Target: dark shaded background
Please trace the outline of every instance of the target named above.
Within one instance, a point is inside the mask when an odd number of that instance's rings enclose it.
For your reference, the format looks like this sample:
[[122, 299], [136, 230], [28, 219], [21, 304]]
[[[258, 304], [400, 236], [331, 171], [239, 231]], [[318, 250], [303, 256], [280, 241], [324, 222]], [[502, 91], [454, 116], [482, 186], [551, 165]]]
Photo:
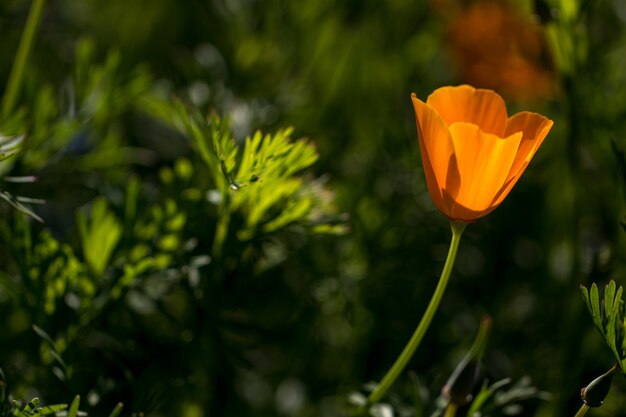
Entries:
[[[512, 194], [496, 211], [467, 228], [451, 284], [429, 332], [408, 368], [434, 397], [470, 343], [482, 314], [494, 318], [486, 360], [493, 379], [530, 377], [534, 385], [553, 394], [552, 399], [527, 405], [539, 416], [572, 416], [580, 405], [579, 388], [612, 365], [612, 356], [591, 323], [580, 296], [579, 284], [625, 282], [624, 179], [614, 147], [623, 150], [626, 119], [626, 10], [620, 0], [586, 2], [566, 1], [333, 1], [317, 0], [287, 1], [49, 0], [28, 68], [21, 104], [33, 109], [42, 85], [54, 86], [52, 94], [60, 103], [75, 65], [75, 50], [78, 39], [93, 39], [95, 62], [105, 62], [110, 51], [119, 51], [119, 64], [113, 84], [125, 85], [141, 67], [153, 75], [145, 89], [160, 89], [185, 98], [204, 111], [216, 111], [230, 118], [237, 141], [259, 128], [268, 132], [287, 125], [316, 144], [320, 157], [312, 172], [327, 177], [339, 211], [348, 215], [348, 232], [341, 236], [285, 235], [286, 257], [275, 266], [260, 273], [251, 266], [224, 269], [228, 279], [212, 287], [216, 319], [206, 326], [217, 334], [207, 346], [178, 342], [180, 327], [166, 327], [160, 314], [142, 315], [120, 300], [91, 324], [64, 359], [76, 370], [71, 380], [59, 381], [41, 355], [40, 339], [29, 327], [36, 323], [52, 334], [63, 333], [63, 322], [33, 315], [0, 287], [0, 364], [16, 397], [37, 394], [49, 402], [68, 402], [75, 394], [99, 396], [86, 411], [103, 416], [119, 400], [131, 411], [148, 411], [150, 415], [274, 416], [344, 415], [346, 394], [382, 377], [409, 338], [432, 293], [444, 261], [450, 234], [446, 219], [434, 209], [425, 186], [410, 99], [411, 91], [423, 99], [438, 86], [464, 83], [495, 89], [506, 98], [510, 114], [522, 109], [540, 112], [555, 121], [555, 126]], [[53, 235], [73, 245], [74, 212], [100, 194], [115, 204], [131, 172], [158, 188], [158, 170], [191, 153], [189, 145], [166, 132], [142, 114], [140, 105], [125, 106], [115, 99], [100, 118], [90, 118], [71, 141], [39, 160], [26, 154], [11, 167], [10, 175], [38, 175], [38, 183], [10, 188], [13, 192], [48, 200], [38, 211]], [[0, 5], [0, 80], [6, 80], [29, 7], [28, 1], [5, 0]], [[113, 130], [116, 144], [143, 151], [101, 166], [76, 167], [80, 157], [90, 153]], [[593, 415], [625, 416], [626, 381], [618, 376], [606, 404]], [[416, 383], [406, 372], [394, 389], [409, 402]], [[4, 249], [1, 268], [6, 279], [11, 275], [9, 250]], [[581, 8], [571, 19], [565, 10]], [[179, 316], [191, 320], [197, 316], [189, 312]]]

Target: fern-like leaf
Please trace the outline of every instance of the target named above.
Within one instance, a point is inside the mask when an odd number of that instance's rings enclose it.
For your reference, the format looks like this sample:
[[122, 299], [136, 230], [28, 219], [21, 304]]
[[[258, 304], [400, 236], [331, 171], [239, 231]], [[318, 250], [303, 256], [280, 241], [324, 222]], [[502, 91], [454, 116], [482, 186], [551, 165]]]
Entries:
[[612, 280], [604, 287], [604, 297], [601, 302], [597, 285], [593, 283], [589, 291], [585, 286], [581, 286], [581, 291], [586, 305], [594, 324], [611, 350], [617, 362], [623, 370], [626, 363], [626, 347], [624, 313], [624, 305], [622, 300], [623, 286], [617, 287], [616, 282]]

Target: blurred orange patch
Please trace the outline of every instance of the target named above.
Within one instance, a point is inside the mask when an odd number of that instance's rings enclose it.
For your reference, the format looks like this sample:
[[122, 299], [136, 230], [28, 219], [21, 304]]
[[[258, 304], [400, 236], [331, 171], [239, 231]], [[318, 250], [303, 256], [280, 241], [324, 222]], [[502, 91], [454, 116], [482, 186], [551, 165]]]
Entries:
[[458, 69], [461, 80], [476, 86], [496, 90], [508, 98], [515, 100], [538, 100], [551, 97], [554, 91], [554, 76], [550, 66], [550, 61], [542, 29], [530, 16], [523, 16], [505, 1], [475, 1], [466, 6], [452, 5], [455, 1], [435, 0], [435, 6], [447, 15], [446, 40]]

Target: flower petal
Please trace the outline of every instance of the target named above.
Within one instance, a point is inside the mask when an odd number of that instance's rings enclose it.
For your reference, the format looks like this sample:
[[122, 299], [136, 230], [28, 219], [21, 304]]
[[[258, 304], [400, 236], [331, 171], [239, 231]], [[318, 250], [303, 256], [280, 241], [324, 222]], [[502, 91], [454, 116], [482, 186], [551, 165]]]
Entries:
[[455, 203], [452, 209], [452, 217], [462, 219], [467, 211], [482, 212], [488, 209], [505, 182], [514, 160], [522, 137], [522, 132], [515, 133], [505, 138], [483, 132], [478, 126], [468, 123], [454, 123], [449, 129], [453, 140], [460, 181], [460, 184], [446, 184], [445, 190], [458, 189], [458, 194], [453, 196]]
[[458, 203], [447, 190], [444, 189], [443, 192], [444, 201], [449, 202], [454, 208], [454, 214], [450, 213], [445, 215], [450, 219], [456, 221], [472, 222], [485, 215], [492, 211], [495, 207], [493, 209], [489, 208], [490, 209], [480, 211], [476, 211], [468, 208]]
[[530, 112], [520, 112], [509, 118], [506, 131], [507, 135], [520, 131], [524, 134], [505, 184], [492, 203], [493, 207], [499, 205], [508, 194], [519, 179], [549, 132], [553, 125], [553, 121], [539, 114]]
[[479, 89], [466, 85], [452, 87], [443, 87], [436, 90], [428, 97], [427, 104], [438, 112], [448, 126], [458, 122], [471, 123], [478, 126], [484, 132], [503, 137], [507, 126], [507, 112], [505, 103], [499, 95], [491, 90]]
[[429, 192], [437, 208], [445, 214], [449, 212], [450, 207], [445, 204], [442, 195], [442, 188], [446, 182], [448, 166], [450, 159], [453, 155], [453, 149], [452, 140], [450, 134], [446, 125], [437, 112], [428, 106], [413, 94], [411, 96], [415, 111], [421, 155]]
[[520, 112], [509, 118], [507, 125], [506, 132], [507, 136], [519, 131], [523, 131], [523, 137], [509, 176], [511, 178], [516, 175], [522, 166], [530, 161], [547, 135], [553, 124], [553, 121], [539, 114], [530, 112]]

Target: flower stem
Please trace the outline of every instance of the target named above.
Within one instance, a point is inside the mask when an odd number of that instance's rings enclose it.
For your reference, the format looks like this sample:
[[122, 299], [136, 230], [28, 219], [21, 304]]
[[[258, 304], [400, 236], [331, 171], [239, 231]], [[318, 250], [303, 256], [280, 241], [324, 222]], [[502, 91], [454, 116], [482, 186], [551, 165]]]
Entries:
[[11, 71], [5, 92], [2, 102], [2, 117], [8, 116], [13, 109], [21, 84], [25, 67], [41, 17], [45, 0], [33, 0], [26, 23], [24, 31], [22, 35]]
[[455, 417], [457, 406], [453, 404], [449, 404], [446, 409], [445, 416], [443, 417]]
[[589, 409], [589, 407], [585, 404], [584, 403], [576, 414], [575, 417], [581, 417], [585, 416], [585, 415]]
[[444, 268], [434, 293], [426, 310], [413, 335], [396, 361], [368, 398], [369, 404], [374, 404], [379, 401], [404, 369], [420, 343], [430, 324], [443, 296], [453, 268], [461, 236], [467, 224], [468, 223], [451, 222], [452, 238]]
[[218, 216], [219, 216], [213, 242], [212, 251], [212, 256], [219, 258], [222, 253], [223, 245], [226, 239], [228, 234], [228, 230], [230, 222], [230, 207], [221, 207], [218, 211]]

